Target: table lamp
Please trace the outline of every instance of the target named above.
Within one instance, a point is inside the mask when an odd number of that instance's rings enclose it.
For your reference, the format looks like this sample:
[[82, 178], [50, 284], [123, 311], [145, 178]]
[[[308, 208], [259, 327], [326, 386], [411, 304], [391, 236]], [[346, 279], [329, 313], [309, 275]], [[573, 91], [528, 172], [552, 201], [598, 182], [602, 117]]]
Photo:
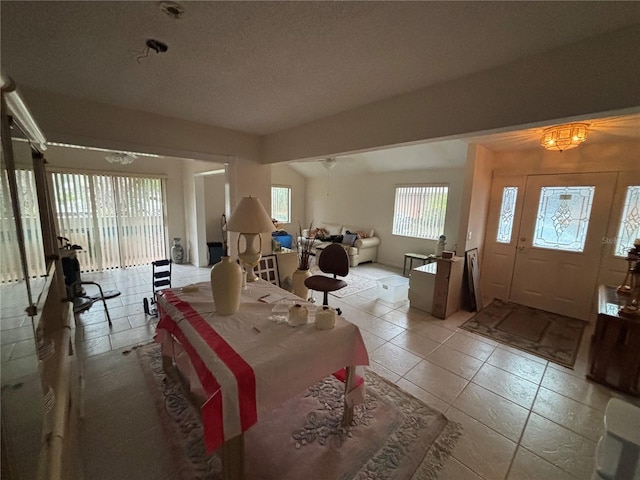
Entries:
[[[260, 200], [256, 197], [242, 197], [242, 199], [228, 220], [227, 227], [229, 231], [238, 232], [238, 257], [245, 266], [247, 274], [246, 282], [255, 282], [258, 278], [255, 274], [254, 269], [261, 257], [262, 243], [261, 233], [276, 231], [271, 219]], [[240, 238], [244, 236], [245, 240], [245, 250], [240, 253]], [[259, 240], [259, 246], [257, 249], [255, 243], [256, 235]]]

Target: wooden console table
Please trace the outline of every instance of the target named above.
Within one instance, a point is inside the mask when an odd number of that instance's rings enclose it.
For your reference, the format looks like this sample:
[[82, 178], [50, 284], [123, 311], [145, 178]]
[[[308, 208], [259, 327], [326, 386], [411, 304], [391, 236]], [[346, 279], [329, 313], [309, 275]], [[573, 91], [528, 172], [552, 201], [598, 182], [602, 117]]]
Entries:
[[618, 314], [618, 307], [624, 304], [626, 297], [617, 295], [615, 287], [600, 285], [598, 293], [598, 314], [596, 328], [591, 340], [589, 356], [589, 370], [587, 378], [615, 389], [636, 396], [640, 396], [640, 318], [627, 317]]

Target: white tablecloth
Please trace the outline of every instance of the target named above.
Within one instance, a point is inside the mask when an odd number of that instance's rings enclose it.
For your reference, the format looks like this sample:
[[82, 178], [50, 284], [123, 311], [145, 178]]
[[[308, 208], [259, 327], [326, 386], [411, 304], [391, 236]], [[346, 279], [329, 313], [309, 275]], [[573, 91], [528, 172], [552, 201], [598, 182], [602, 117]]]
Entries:
[[[317, 306], [304, 303], [296, 296], [262, 280], [249, 284], [243, 295], [239, 312], [229, 316], [216, 315], [209, 282], [205, 282], [182, 288], [164, 290], [158, 297], [159, 321], [156, 338], [163, 346], [163, 354], [174, 357], [179, 368], [188, 378], [194, 390], [205, 398], [202, 408], [205, 431], [205, 443], [209, 451], [218, 448], [222, 443], [246, 431], [268, 411], [301, 392], [321, 379], [347, 366], [368, 365], [368, 355], [358, 327], [338, 316], [335, 329], [318, 331], [313, 323]], [[286, 319], [288, 307], [295, 303], [305, 304], [310, 309], [309, 324], [295, 328], [281, 322]]]

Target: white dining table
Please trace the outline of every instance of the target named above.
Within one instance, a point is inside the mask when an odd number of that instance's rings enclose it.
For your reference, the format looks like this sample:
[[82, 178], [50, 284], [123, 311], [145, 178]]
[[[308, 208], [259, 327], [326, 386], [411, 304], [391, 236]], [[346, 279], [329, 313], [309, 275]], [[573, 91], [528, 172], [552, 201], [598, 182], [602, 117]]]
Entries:
[[[240, 308], [235, 314], [225, 316], [217, 314], [209, 281], [162, 291], [157, 298], [159, 321], [155, 338], [162, 346], [164, 365], [176, 367], [188, 384], [192, 394], [201, 404], [205, 446], [208, 452], [221, 448], [225, 479], [243, 479], [243, 434], [271, 410], [332, 373], [345, 378], [345, 411], [343, 422], [351, 422], [354, 405], [365, 397], [363, 375], [356, 375], [355, 367], [369, 364], [368, 354], [358, 327], [338, 315], [334, 329], [318, 330], [315, 326], [315, 313], [319, 306], [305, 302], [291, 293], [263, 280], [247, 284], [242, 293]], [[308, 324], [294, 327], [287, 322], [289, 307], [295, 304], [305, 305], [309, 311]]]

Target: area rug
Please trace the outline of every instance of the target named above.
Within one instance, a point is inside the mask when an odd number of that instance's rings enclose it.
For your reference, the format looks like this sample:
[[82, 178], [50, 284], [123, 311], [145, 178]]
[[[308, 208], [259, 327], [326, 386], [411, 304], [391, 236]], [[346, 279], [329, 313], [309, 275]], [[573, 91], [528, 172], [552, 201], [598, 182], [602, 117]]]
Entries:
[[341, 298], [356, 294], [377, 286], [376, 281], [369, 278], [350, 273], [344, 279], [347, 283], [346, 287], [330, 293], [332, 295]]
[[[372, 279], [372, 278], [356, 274], [351, 272], [345, 277], [338, 277], [347, 282], [347, 286], [339, 290], [330, 292], [330, 295], [341, 298], [356, 294], [377, 286], [376, 280]], [[315, 275], [323, 275], [330, 276], [332, 275], [324, 274], [317, 266], [311, 267], [311, 273]]]
[[460, 328], [491, 338], [499, 342], [530, 353], [566, 367], [573, 368], [576, 358], [586, 323], [580, 320], [496, 299], [472, 318], [463, 324]]
[[[355, 407], [353, 424], [348, 428], [341, 427], [343, 383], [329, 376], [270, 413], [245, 433], [245, 476], [253, 480], [282, 479], [326, 480], [405, 479], [428, 480], [435, 479], [462, 432], [461, 425], [450, 421], [442, 414], [371, 371], [366, 371], [365, 378], [367, 387], [366, 402]], [[182, 479], [222, 479], [222, 464], [217, 452], [207, 455], [204, 449], [199, 411], [184, 395], [183, 385], [173, 374], [164, 375], [159, 345], [149, 344], [136, 350], [159, 415], [164, 432]]]

